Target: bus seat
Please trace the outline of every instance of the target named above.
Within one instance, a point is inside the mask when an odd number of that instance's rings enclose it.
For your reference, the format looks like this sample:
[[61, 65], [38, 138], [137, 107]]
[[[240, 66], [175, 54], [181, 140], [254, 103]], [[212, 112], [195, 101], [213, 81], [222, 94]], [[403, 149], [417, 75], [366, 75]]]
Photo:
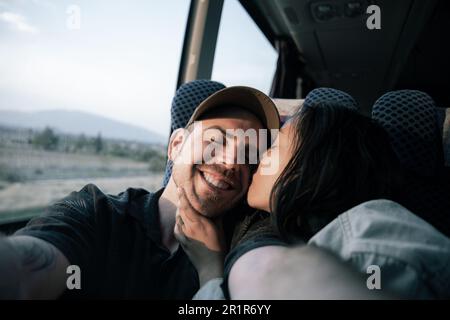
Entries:
[[347, 108], [357, 111], [359, 110], [358, 104], [352, 96], [343, 91], [331, 88], [317, 88], [309, 92], [304, 101], [303, 108], [307, 108], [314, 104], [325, 102], [329, 102], [340, 105]]
[[422, 176], [434, 176], [443, 164], [443, 154], [441, 146], [442, 144], [436, 119], [437, 109], [432, 98], [425, 93], [413, 90], [401, 90], [387, 93], [377, 100], [374, 105], [372, 112], [372, 118], [382, 125], [388, 133], [395, 151], [401, 163], [408, 169]]
[[403, 205], [431, 224], [436, 228], [448, 236], [450, 235], [450, 186], [445, 173], [442, 143], [442, 137], [436, 117], [437, 108], [432, 98], [425, 93], [414, 90], [401, 90], [386, 93], [375, 102], [372, 111], [372, 118], [377, 122], [387, 131], [392, 146], [405, 172], [405, 180], [398, 200]]
[[330, 88], [316, 88], [307, 95], [305, 99], [286, 99], [274, 98], [272, 99], [277, 107], [280, 114], [281, 121], [282, 125], [288, 119], [296, 112], [300, 109], [304, 107], [310, 107], [313, 103], [330, 102], [355, 110], [358, 110], [359, 108], [357, 103], [352, 96], [342, 91], [336, 89]]
[[[184, 128], [187, 124], [195, 109], [201, 102], [214, 93], [226, 87], [221, 83], [209, 80], [195, 80], [190, 82], [189, 82], [182, 85], [178, 88], [172, 101], [171, 110], [171, 134], [175, 129]], [[166, 186], [170, 178], [172, 170], [172, 165], [171, 161], [168, 161], [165, 172], [163, 182], [163, 186]]]

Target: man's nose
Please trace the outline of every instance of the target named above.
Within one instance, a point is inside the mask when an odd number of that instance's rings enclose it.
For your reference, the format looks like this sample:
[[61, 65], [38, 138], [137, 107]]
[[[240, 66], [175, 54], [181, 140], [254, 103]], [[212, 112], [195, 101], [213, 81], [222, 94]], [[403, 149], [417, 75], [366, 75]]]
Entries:
[[218, 158], [218, 162], [225, 166], [228, 169], [235, 168], [236, 165], [238, 165], [238, 143], [236, 142], [230, 142], [225, 145], [221, 153]]

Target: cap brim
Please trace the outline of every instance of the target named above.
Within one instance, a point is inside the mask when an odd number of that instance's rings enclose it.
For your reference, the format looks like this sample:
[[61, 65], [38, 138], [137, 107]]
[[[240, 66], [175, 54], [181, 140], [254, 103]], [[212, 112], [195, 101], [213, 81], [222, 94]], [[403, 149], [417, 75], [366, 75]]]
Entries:
[[223, 89], [215, 93], [206, 99], [197, 107], [189, 121], [188, 124], [189, 125], [198, 120], [207, 112], [211, 111], [216, 108], [226, 106], [240, 107], [256, 115], [260, 120], [265, 128], [270, 129], [280, 129], [280, 119], [277, 108], [272, 100], [267, 95], [256, 89], [244, 86], [235, 86]]

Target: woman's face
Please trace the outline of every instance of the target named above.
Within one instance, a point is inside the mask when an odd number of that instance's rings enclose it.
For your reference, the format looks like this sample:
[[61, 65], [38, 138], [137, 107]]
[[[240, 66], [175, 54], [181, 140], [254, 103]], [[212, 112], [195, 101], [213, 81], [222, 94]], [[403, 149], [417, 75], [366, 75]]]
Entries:
[[294, 132], [295, 128], [291, 121], [288, 121], [280, 130], [278, 135], [271, 147], [263, 155], [260, 161], [260, 165], [255, 173], [247, 195], [247, 200], [249, 205], [254, 208], [270, 212], [270, 195], [276, 181], [291, 159], [292, 155], [292, 147], [295, 136]]

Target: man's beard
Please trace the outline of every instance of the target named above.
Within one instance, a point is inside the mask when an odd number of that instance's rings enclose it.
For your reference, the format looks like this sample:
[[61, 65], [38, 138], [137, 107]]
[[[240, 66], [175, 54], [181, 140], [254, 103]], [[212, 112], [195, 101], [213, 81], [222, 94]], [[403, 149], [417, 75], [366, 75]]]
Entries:
[[[198, 190], [196, 184], [198, 178], [203, 179], [201, 176], [201, 170], [198, 169], [206, 164], [193, 164], [190, 168], [182, 167], [173, 168], [172, 176], [176, 186], [182, 188], [186, 195], [186, 200], [189, 202], [190, 206], [204, 216], [210, 217], [214, 216], [215, 217], [224, 213], [234, 207], [241, 199], [243, 195], [237, 193], [233, 199], [228, 199], [231, 197], [222, 198], [220, 192], [215, 192], [210, 190], [201, 192], [203, 190]], [[207, 166], [222, 174], [227, 175], [225, 171], [218, 166], [209, 163]]]

